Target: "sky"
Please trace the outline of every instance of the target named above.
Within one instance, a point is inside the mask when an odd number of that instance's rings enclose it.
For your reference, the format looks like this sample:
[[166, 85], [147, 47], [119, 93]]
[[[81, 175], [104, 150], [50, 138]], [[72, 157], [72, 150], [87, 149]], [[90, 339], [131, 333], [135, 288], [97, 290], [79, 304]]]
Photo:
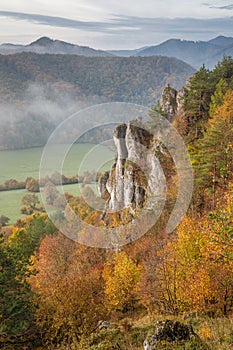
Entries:
[[170, 38], [177, 38], [187, 40], [209, 40], [219, 35], [233, 36], [233, 0], [123, 0], [0, 0], [0, 43], [28, 44], [42, 36], [46, 36], [80, 45], [88, 46], [98, 49], [131, 49], [158, 44]]

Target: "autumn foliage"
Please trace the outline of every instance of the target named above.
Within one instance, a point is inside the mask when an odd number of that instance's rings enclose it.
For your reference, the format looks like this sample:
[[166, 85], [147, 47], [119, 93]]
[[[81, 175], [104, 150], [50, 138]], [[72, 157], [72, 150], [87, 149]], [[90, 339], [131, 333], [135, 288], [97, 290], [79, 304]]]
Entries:
[[[3, 235], [0, 242], [0, 349], [9, 344], [11, 349], [36, 349], [40, 347], [44, 349], [79, 349], [88, 337], [92, 338], [100, 320], [116, 322], [122, 319], [137, 319], [142, 316], [160, 314], [183, 316], [191, 312], [218, 317], [229, 317], [233, 311], [233, 102], [233, 60], [225, 59], [211, 73], [203, 67], [189, 82], [185, 97], [184, 109], [175, 122], [185, 141], [190, 152], [195, 178], [193, 199], [190, 208], [174, 233], [168, 235], [165, 230], [167, 220], [173, 206], [176, 193], [176, 174], [172, 171], [167, 178], [168, 198], [162, 217], [158, 224], [140, 239], [125, 247], [117, 247], [116, 251], [106, 250], [87, 247], [69, 239], [56, 228], [45, 213], [35, 211], [27, 218], [19, 220], [14, 226], [0, 229]], [[102, 227], [103, 223], [100, 216], [81, 199], [67, 194], [67, 200], [74, 211], [82, 220], [96, 227]], [[50, 204], [59, 199], [51, 186], [45, 189]], [[210, 337], [210, 330], [204, 324], [200, 334], [206, 338]], [[117, 214], [112, 219], [112, 227], [119, 224]], [[94, 194], [89, 189], [86, 194], [95, 200]], [[164, 163], [169, 171], [170, 160]], [[81, 238], [86, 232], [76, 232]], [[60, 203], [61, 211], [64, 203]]]

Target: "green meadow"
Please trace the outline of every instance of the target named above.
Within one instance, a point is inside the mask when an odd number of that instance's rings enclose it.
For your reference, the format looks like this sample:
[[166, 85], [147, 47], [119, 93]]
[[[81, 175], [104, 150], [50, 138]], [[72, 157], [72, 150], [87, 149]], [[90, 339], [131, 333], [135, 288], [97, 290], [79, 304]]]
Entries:
[[[111, 163], [114, 155], [107, 147], [101, 146], [95, 147], [95, 145], [85, 144], [74, 144], [70, 150], [65, 159], [62, 173], [67, 176], [71, 176], [77, 174], [81, 175], [84, 171], [103, 171], [109, 169]], [[15, 179], [19, 181], [23, 181], [28, 177], [39, 178], [39, 173], [41, 157], [43, 152], [43, 147], [10, 151], [0, 151], [0, 158], [1, 169], [0, 176], [0, 184], [1, 184], [10, 179]], [[19, 218], [24, 216], [20, 213], [21, 201], [24, 195], [28, 193], [26, 190], [11, 190], [13, 191], [0, 192], [0, 215], [5, 215], [10, 218], [10, 224], [14, 223]], [[80, 189], [78, 184], [74, 184], [72, 185], [66, 185], [63, 191], [76, 195], [80, 195]], [[58, 144], [56, 155], [59, 159], [59, 146]], [[94, 184], [89, 185], [96, 191], [96, 185]], [[48, 164], [48, 170], [51, 171], [52, 164]], [[82, 162], [84, 164], [79, 171], [79, 167]]]

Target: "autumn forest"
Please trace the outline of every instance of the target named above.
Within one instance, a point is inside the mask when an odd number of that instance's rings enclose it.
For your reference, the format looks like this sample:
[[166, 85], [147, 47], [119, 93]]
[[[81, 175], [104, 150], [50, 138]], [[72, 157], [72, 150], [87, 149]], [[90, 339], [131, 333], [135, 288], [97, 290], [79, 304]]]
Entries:
[[[156, 349], [230, 349], [233, 345], [233, 141], [233, 58], [225, 57], [212, 71], [203, 66], [189, 78], [183, 88], [180, 105], [171, 122], [182, 137], [189, 152], [194, 175], [194, 186], [192, 200], [185, 217], [174, 232], [168, 234], [165, 229], [177, 196], [177, 173], [170, 155], [166, 152], [161, 160], [167, 183], [167, 197], [163, 212], [156, 224], [141, 238], [125, 246], [114, 249], [91, 248], [71, 240], [61, 233], [41, 207], [30, 202], [30, 212], [11, 226], [1, 221], [0, 257], [0, 348], [5, 350], [30, 349], [85, 350], [142, 349], [144, 340], [153, 334], [156, 322], [167, 319], [178, 320], [192, 328], [195, 333], [195, 337], [173, 343], [165, 340], [158, 343]], [[102, 219], [82, 198], [66, 193], [66, 199], [76, 214], [89, 224], [103, 226]], [[10, 58], [0, 58], [0, 68], [4, 65], [13, 72], [12, 66], [17, 63], [19, 72], [27, 73], [30, 67], [23, 67], [22, 53]], [[156, 117], [157, 112], [170, 119], [160, 102], [150, 109], [150, 129], [156, 128]], [[45, 189], [52, 204], [56, 201], [63, 209], [59, 194], [53, 191], [53, 180]], [[128, 87], [128, 76], [133, 73], [123, 67], [125, 59], [113, 61], [122, 72]], [[106, 87], [108, 94], [117, 99], [118, 83]], [[142, 98], [150, 105], [153, 93], [145, 83], [146, 95]], [[36, 57], [32, 54], [29, 61], [31, 66], [39, 65], [37, 74], [43, 74]], [[117, 216], [112, 215], [109, 225], [115, 227], [120, 224]], [[134, 72], [139, 63], [137, 58], [130, 60], [130, 66]], [[95, 200], [95, 193], [87, 185], [85, 194]], [[14, 76], [23, 84], [22, 74], [14, 70]], [[63, 62], [59, 54], [56, 59], [63, 70]], [[154, 61], [150, 60], [142, 62], [151, 68]], [[85, 64], [81, 60], [77, 63], [72, 57], [70, 64]], [[37, 178], [28, 185], [35, 185], [38, 192]], [[130, 95], [131, 100], [139, 101], [140, 97]], [[50, 63], [50, 57], [44, 55], [43, 59]], [[56, 75], [56, 69], [50, 68], [50, 73]], [[90, 90], [98, 86], [92, 81]], [[108, 65], [105, 73], [112, 75]], [[165, 61], [168, 68], [171, 61]], [[86, 75], [83, 84], [89, 79]], [[107, 63], [112, 58], [106, 58]], [[91, 65], [91, 60], [85, 63]], [[18, 89], [15, 94], [21, 94]]]

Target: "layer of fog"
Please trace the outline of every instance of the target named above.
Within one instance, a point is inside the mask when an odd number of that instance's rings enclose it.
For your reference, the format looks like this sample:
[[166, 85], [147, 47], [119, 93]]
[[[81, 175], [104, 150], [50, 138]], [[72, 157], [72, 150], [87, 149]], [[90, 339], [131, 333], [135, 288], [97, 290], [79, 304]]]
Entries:
[[[36, 83], [29, 83], [27, 89], [22, 94], [19, 100], [13, 100], [0, 103], [0, 150], [7, 149], [27, 148], [30, 147], [43, 146], [57, 125], [68, 118], [72, 115], [90, 106], [108, 101], [103, 98], [94, 96], [94, 97], [83, 98], [83, 96], [75, 95], [73, 91], [60, 91], [56, 84], [48, 84], [44, 85]], [[92, 126], [90, 122], [90, 127]]]

